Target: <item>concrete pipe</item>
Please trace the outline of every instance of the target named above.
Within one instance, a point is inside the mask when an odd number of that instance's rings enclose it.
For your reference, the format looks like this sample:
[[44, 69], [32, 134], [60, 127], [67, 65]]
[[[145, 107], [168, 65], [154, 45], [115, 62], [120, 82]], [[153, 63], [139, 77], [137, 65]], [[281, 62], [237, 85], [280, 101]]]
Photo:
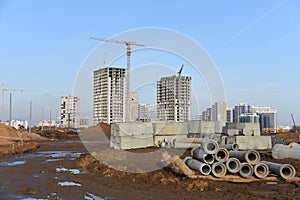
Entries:
[[280, 175], [282, 178], [287, 179], [291, 179], [295, 177], [296, 171], [294, 167], [292, 165], [288, 164], [284, 164], [274, 163], [270, 162], [262, 161], [264, 163], [268, 166], [271, 172], [277, 175]]
[[267, 177], [269, 173], [269, 169], [268, 165], [267, 165], [264, 163], [261, 162], [257, 164], [254, 167], [254, 173], [257, 178], [263, 178]]
[[248, 178], [252, 176], [253, 174], [253, 168], [251, 164], [247, 163], [241, 163], [241, 167], [239, 171], [240, 176], [244, 178]]
[[215, 160], [219, 162], [225, 162], [229, 159], [229, 155], [230, 155], [228, 150], [226, 148], [220, 147], [215, 155]]
[[236, 143], [232, 143], [234, 144], [229, 144], [219, 145], [219, 147], [222, 147], [227, 149], [228, 150], [238, 151], [239, 149], [239, 145]]
[[212, 168], [212, 173], [215, 177], [219, 178], [225, 176], [227, 172], [226, 166], [223, 163], [219, 162], [215, 162], [217, 163], [213, 163]]
[[214, 155], [211, 154], [207, 154], [204, 150], [199, 147], [195, 147], [197, 148], [193, 148], [191, 152], [192, 153], [192, 157], [207, 164], [211, 164], [213, 163], [215, 158]]
[[256, 164], [260, 161], [260, 154], [255, 150], [249, 150], [247, 151], [230, 151], [230, 157], [233, 157], [238, 159], [242, 162], [247, 162], [247, 163], [255, 165]]
[[207, 164], [194, 159], [190, 157], [186, 157], [184, 160], [185, 163], [189, 168], [199, 172], [203, 175], [209, 175], [211, 173], [211, 169], [210, 165]]
[[272, 157], [275, 159], [280, 159], [291, 158], [300, 160], [300, 144], [295, 143], [291, 143], [288, 145], [278, 144], [274, 145], [274, 146], [272, 150]]
[[236, 158], [230, 158], [226, 161], [226, 165], [227, 169], [229, 172], [235, 174], [233, 173], [238, 173], [241, 167], [241, 165], [240, 161]]
[[214, 154], [218, 151], [219, 147], [218, 143], [214, 140], [210, 139], [206, 140], [202, 143], [202, 145], [201, 146], [205, 153], [206, 152], [208, 154]]

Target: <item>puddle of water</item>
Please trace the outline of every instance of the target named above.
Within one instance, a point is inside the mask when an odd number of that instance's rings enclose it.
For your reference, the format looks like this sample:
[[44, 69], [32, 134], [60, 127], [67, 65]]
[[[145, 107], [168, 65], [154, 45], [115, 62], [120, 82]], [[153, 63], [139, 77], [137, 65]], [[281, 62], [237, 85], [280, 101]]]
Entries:
[[84, 199], [87, 200], [105, 200], [105, 199], [100, 197], [87, 192], [86, 193], [84, 196]]
[[6, 166], [10, 167], [14, 166], [23, 165], [27, 162], [25, 161], [16, 161], [12, 162], [1, 162], [0, 165], [2, 166]]
[[76, 175], [81, 173], [80, 170], [76, 169], [68, 169], [63, 167], [61, 168], [56, 168], [56, 172], [71, 172], [71, 173]]
[[88, 192], [86, 192], [85, 196], [84, 194], [84, 199], [87, 200], [112, 200], [116, 198], [111, 197], [107, 197], [103, 198], [95, 195]]
[[66, 182], [58, 182], [58, 185], [61, 186], [76, 186], [81, 187], [82, 185], [78, 183], [65, 181]]
[[42, 156], [54, 158], [69, 157], [78, 157], [82, 154], [81, 153], [69, 151], [47, 151], [43, 152], [39, 152], [36, 154], [44, 155]]
[[32, 177], [37, 178], [39, 178], [41, 176], [36, 174]]
[[10, 194], [5, 196], [9, 199], [14, 199], [29, 200], [46, 200], [48, 199], [36, 198], [23, 196], [19, 195]]
[[89, 141], [85, 140], [80, 142], [83, 142], [81, 143], [92, 144], [105, 144], [110, 142], [108, 141]]
[[33, 154], [29, 154], [21, 156], [20, 158], [28, 158], [45, 157], [49, 157], [52, 159], [48, 159], [48, 162], [54, 161], [58, 161], [54, 159], [65, 158], [76, 158], [80, 156], [81, 154], [82, 153], [71, 151], [40, 151], [42, 152], [37, 152]]
[[54, 162], [64, 160], [60, 158], [58, 159], [48, 159], [44, 162]]

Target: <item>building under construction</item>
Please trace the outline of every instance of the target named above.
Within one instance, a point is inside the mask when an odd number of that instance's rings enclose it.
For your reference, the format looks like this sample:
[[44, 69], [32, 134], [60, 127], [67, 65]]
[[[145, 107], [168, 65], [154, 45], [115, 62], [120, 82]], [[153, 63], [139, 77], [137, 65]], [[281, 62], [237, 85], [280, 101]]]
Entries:
[[157, 83], [157, 112], [159, 120], [172, 120], [178, 122], [182, 122], [190, 120], [191, 108], [191, 76], [181, 76], [182, 67], [178, 73], [178, 75], [167, 77], [162, 77]]
[[110, 124], [116, 122], [125, 122], [126, 112], [126, 96], [127, 92], [126, 87], [126, 75], [127, 71], [125, 68], [111, 67], [105, 67], [107, 68], [102, 68], [94, 71], [94, 106], [93, 110], [94, 124], [96, 124], [100, 122], [104, 122]]

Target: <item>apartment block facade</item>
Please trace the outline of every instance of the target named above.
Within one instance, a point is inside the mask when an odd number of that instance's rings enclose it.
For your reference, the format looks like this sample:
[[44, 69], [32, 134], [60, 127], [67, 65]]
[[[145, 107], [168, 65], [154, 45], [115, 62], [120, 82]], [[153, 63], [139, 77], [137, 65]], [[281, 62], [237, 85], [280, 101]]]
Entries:
[[94, 71], [94, 100], [93, 111], [94, 125], [100, 122], [104, 122], [110, 124], [116, 122], [125, 122], [126, 113], [126, 97], [127, 93], [126, 88], [126, 75], [127, 71], [125, 68], [113, 67], [105, 67], [107, 68], [102, 68]]
[[178, 122], [182, 122], [190, 120], [191, 110], [191, 77], [187, 76], [175, 75], [168, 77], [162, 77], [157, 83], [157, 111], [158, 119], [162, 121], [169, 120]]
[[61, 126], [67, 128], [79, 128], [80, 126], [80, 98], [75, 96], [69, 96], [62, 96], [61, 99], [61, 115], [60, 113]]

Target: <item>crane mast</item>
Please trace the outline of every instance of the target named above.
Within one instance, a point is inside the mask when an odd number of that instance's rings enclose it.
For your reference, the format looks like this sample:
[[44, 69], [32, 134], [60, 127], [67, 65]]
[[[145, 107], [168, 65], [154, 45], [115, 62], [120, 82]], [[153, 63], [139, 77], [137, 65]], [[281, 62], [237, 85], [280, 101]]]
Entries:
[[293, 114], [291, 112], [291, 115], [294, 127], [294, 130], [297, 134], [297, 129], [296, 125]]
[[[25, 90], [17, 89], [6, 89], [5, 90], [4, 85], [2, 82], [1, 86], [2, 100], [2, 104], [1, 108], [2, 106], [1, 111], [2, 109], [1, 114], [1, 121], [4, 122], [4, 93], [7, 92], [22, 92]], [[12, 100], [12, 96], [10, 93], [10, 115], [9, 119], [11, 122], [11, 108]]]

